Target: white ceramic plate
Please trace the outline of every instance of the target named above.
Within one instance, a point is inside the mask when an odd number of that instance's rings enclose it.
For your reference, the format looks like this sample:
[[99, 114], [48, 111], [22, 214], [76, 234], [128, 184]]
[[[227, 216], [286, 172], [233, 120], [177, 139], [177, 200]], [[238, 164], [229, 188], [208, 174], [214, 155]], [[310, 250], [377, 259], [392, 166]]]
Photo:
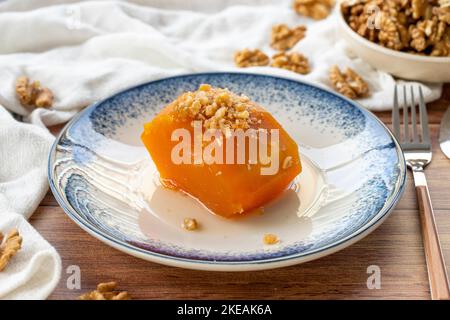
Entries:
[[[187, 75], [158, 80], [127, 90], [89, 107], [66, 126], [52, 148], [49, 161], [49, 178], [51, 188], [57, 200], [71, 218], [85, 230], [98, 239], [122, 251], [147, 260], [179, 267], [207, 270], [236, 271], [267, 269], [291, 265], [315, 259], [337, 251], [359, 240], [373, 230], [385, 219], [400, 197], [405, 183], [405, 163], [399, 146], [388, 130], [375, 116], [344, 97], [309, 84], [276, 77], [243, 73], [208, 73]], [[140, 140], [144, 123], [149, 121], [169, 102], [185, 91], [196, 89], [200, 83], [207, 83], [245, 94], [269, 110], [279, 121], [299, 145], [304, 170], [280, 199], [267, 206], [262, 215], [254, 214], [237, 219], [228, 220], [211, 214], [193, 199], [178, 192], [166, 189], [160, 185], [155, 166]], [[197, 218], [202, 227], [194, 232], [183, 231], [181, 224], [185, 217]], [[262, 240], [265, 233], [275, 233], [282, 242], [272, 246], [264, 246]]]

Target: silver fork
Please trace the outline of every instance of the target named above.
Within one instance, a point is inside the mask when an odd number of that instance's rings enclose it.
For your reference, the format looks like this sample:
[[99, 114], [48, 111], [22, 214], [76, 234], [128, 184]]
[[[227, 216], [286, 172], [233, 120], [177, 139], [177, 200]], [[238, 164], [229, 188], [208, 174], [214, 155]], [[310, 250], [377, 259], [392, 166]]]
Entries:
[[[407, 166], [412, 171], [415, 185], [420, 216], [421, 226], [431, 294], [432, 300], [446, 300], [450, 299], [450, 295], [449, 286], [445, 263], [442, 253], [429, 192], [425, 175], [423, 169], [432, 161], [432, 147], [429, 133], [428, 120], [422, 89], [419, 86], [419, 105], [420, 127], [417, 120], [416, 107], [414, 97], [414, 88], [410, 86], [410, 95], [408, 104], [408, 94], [406, 86], [403, 86], [403, 140], [401, 140], [401, 133], [398, 90], [396, 85], [394, 95], [394, 105], [392, 115], [394, 134], [401, 143]], [[409, 132], [409, 126], [408, 105], [411, 113], [412, 131], [412, 136]]]

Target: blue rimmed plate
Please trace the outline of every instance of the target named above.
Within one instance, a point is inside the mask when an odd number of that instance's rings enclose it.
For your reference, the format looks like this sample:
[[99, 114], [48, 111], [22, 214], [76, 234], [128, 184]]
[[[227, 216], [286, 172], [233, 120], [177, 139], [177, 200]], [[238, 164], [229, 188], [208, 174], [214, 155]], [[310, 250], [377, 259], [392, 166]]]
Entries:
[[[90, 234], [113, 247], [137, 257], [168, 265], [202, 270], [243, 271], [274, 268], [306, 262], [335, 252], [361, 239], [381, 224], [395, 205], [403, 191], [406, 169], [401, 149], [386, 127], [372, 114], [346, 98], [313, 85], [277, 77], [244, 73], [205, 73], [178, 76], [155, 81], [126, 90], [89, 107], [70, 122], [63, 130], [53, 146], [49, 158], [49, 179], [51, 188], [57, 200], [71, 219]], [[247, 95], [272, 113], [299, 145], [303, 170], [283, 196], [271, 203], [260, 212], [237, 219], [229, 220], [213, 215], [193, 199], [178, 192], [166, 189], [160, 185], [156, 169], [140, 140], [144, 123], [149, 121], [167, 104], [183, 92], [196, 89], [200, 83], [208, 83]], [[194, 232], [185, 231], [181, 226], [184, 217], [196, 218], [201, 227]], [[279, 244], [268, 246], [263, 244], [262, 238], [267, 233], [276, 234], [280, 240]]]

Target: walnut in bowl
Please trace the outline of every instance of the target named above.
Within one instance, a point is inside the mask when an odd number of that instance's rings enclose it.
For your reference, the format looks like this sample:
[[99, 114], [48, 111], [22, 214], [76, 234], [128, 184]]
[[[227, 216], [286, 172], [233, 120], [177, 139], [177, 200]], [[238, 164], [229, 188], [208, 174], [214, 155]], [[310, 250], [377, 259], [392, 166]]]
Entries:
[[395, 76], [406, 79], [431, 82], [450, 82], [450, 8], [439, 7], [439, 0], [342, 0], [340, 4], [341, 8], [339, 18], [340, 33], [348, 44], [352, 51], [374, 67], [387, 72]]

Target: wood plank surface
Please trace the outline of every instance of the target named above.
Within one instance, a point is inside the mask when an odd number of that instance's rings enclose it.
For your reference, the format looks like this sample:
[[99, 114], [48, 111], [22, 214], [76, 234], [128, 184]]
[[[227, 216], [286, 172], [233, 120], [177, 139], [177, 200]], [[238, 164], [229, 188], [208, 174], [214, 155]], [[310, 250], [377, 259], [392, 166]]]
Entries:
[[[63, 262], [63, 273], [59, 284], [49, 299], [75, 299], [81, 294], [94, 288], [98, 282], [114, 280], [118, 281], [121, 289], [129, 291], [136, 299], [407, 299], [429, 299], [430, 295], [420, 229], [416, 198], [411, 176], [408, 171], [408, 180], [405, 192], [400, 202], [389, 218], [374, 232], [354, 245], [339, 252], [321, 259], [300, 265], [268, 271], [232, 273], [195, 271], [168, 267], [144, 261], [127, 255], [109, 247], [87, 234], [68, 218], [49, 192], [31, 219], [32, 224], [59, 252]], [[450, 84], [447, 84], [441, 99], [428, 106], [433, 146], [433, 160], [426, 172], [447, 268], [450, 272], [450, 161], [440, 151], [437, 141], [440, 120], [445, 110], [450, 104]], [[78, 290], [69, 290], [66, 284], [68, 276], [65, 270], [69, 265], [78, 265], [81, 269], [81, 280], [82, 288]], [[381, 272], [381, 289], [367, 289], [367, 268], [372, 265], [380, 266]], [[390, 112], [381, 112], [376, 115], [386, 123], [390, 124]]]

